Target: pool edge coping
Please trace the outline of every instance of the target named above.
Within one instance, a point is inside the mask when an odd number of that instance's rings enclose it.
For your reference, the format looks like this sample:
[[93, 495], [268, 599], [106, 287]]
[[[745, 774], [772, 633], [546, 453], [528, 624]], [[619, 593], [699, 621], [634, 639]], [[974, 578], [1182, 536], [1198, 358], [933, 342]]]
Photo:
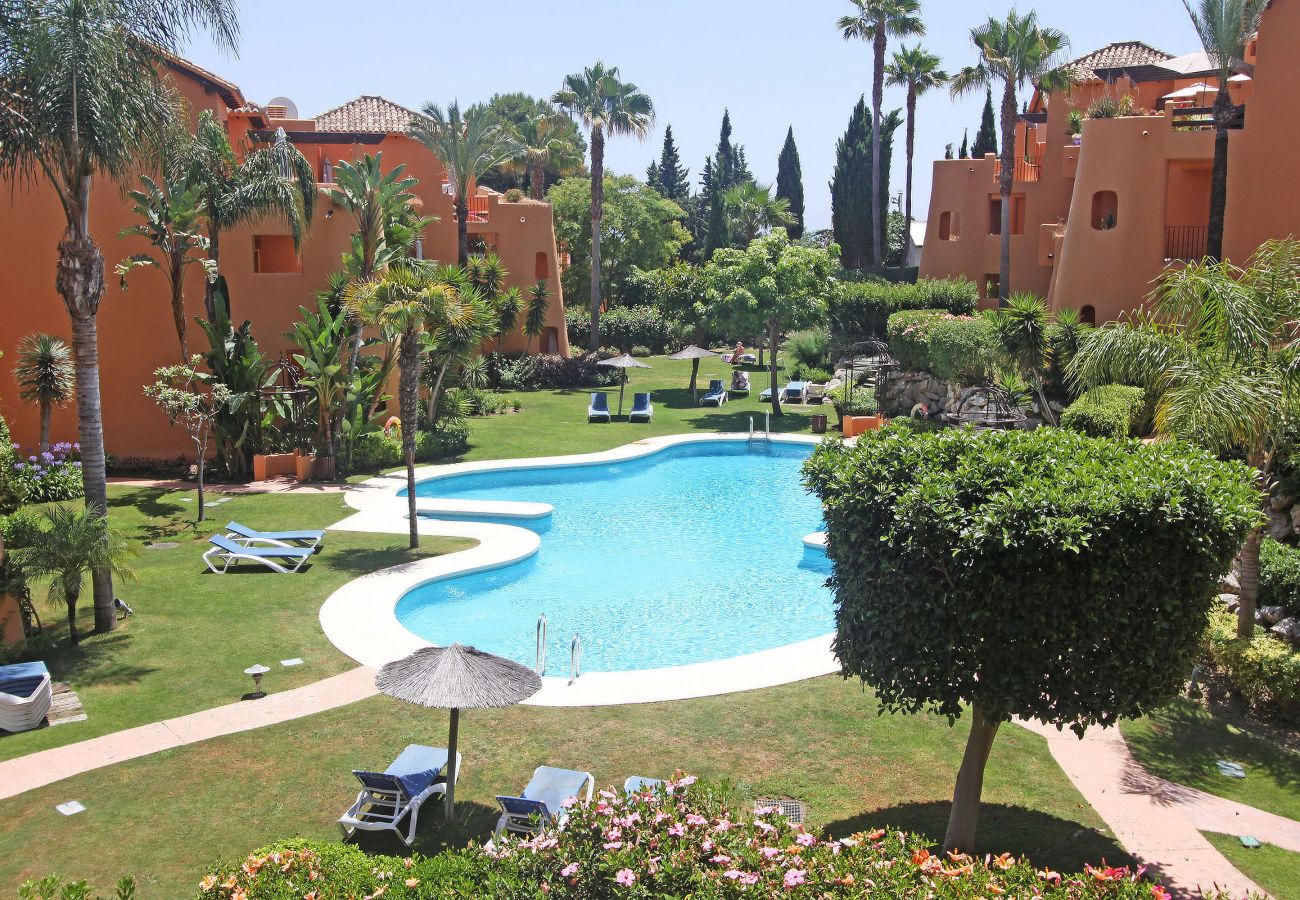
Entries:
[[[407, 592], [429, 582], [513, 565], [537, 553], [542, 537], [531, 530], [513, 525], [432, 518], [436, 505], [421, 504], [418, 528], [421, 535], [468, 538], [479, 542], [473, 548], [437, 557], [418, 560], [363, 575], [339, 588], [324, 601], [318, 615], [323, 632], [336, 648], [359, 663], [376, 668], [432, 643], [412, 633], [396, 619], [396, 605]], [[585, 673], [570, 685], [567, 677], [544, 676], [542, 690], [525, 703], [544, 706], [596, 706], [669, 701], [725, 694], [779, 685], [840, 671], [831, 647], [832, 633], [822, 636], [725, 659], [654, 669]], [[415, 472], [417, 482], [479, 472], [565, 467], [629, 461], [684, 443], [750, 442], [748, 434], [714, 434], [663, 435], [641, 439], [604, 451], [574, 455], [480, 461], [419, 467]], [[405, 472], [397, 472], [368, 479], [344, 494], [345, 503], [357, 511], [329, 529], [396, 534], [406, 532]], [[778, 443], [816, 445], [822, 439], [811, 435], [772, 435], [757, 439]], [[497, 501], [504, 515], [535, 515], [537, 504]]]

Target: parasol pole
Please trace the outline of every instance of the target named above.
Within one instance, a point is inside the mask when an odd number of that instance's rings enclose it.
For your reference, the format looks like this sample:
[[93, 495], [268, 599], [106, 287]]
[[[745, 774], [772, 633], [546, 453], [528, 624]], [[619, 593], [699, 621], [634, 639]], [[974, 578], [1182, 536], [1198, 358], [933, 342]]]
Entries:
[[445, 797], [445, 820], [450, 823], [454, 821], [454, 798], [457, 769], [456, 763], [457, 757], [459, 714], [459, 709], [454, 707], [450, 709], [449, 739], [448, 737], [449, 753], [447, 782], [447, 789]]
[[627, 381], [627, 372], [626, 368], [621, 369], [622, 375], [620, 383], [620, 391], [619, 410], [618, 414], [621, 418], [624, 398], [624, 392]]

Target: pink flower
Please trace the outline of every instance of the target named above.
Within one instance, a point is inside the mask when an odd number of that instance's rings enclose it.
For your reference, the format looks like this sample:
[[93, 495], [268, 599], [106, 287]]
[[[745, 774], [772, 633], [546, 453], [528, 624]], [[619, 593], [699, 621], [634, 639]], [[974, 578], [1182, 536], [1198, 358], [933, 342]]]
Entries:
[[734, 881], [740, 879], [743, 875], [742, 871], [732, 868], [723, 873], [723, 877]]
[[806, 871], [801, 869], [791, 869], [786, 872], [783, 879], [784, 886], [788, 889], [792, 889], [807, 882]]
[[769, 860], [779, 856], [782, 852], [780, 848], [772, 847], [763, 847], [758, 850], [760, 855]]
[[561, 875], [564, 877], [569, 877], [575, 874], [579, 870], [579, 865], [576, 861], [566, 866], [561, 870]]
[[754, 872], [747, 872], [742, 874], [739, 880], [741, 884], [748, 885], [756, 884], [760, 879], [759, 874]]
[[732, 861], [730, 857], [720, 853], [711, 858], [710, 862], [719, 865], [729, 865]]
[[727, 832], [732, 826], [732, 824], [728, 819], [724, 818], [717, 822], [717, 823], [714, 827], [714, 831], [719, 832]]
[[616, 883], [623, 886], [630, 886], [634, 884], [636, 880], [636, 875], [630, 869], [624, 868], [617, 872], [615, 878]]
[[566, 809], [574, 806], [578, 803], [578, 799], [575, 797], [568, 797], [562, 801], [561, 806]]
[[804, 847], [810, 847], [816, 845], [816, 838], [814, 835], [805, 832], [797, 835], [795, 839], [796, 843]]
[[680, 837], [685, 835], [685, 827], [680, 823], [674, 823], [668, 827], [668, 834], [671, 836]]
[[687, 824], [693, 827], [704, 826], [708, 824], [707, 819], [703, 816], [696, 813], [691, 813], [687, 815], [685, 820]]
[[682, 787], [687, 787], [697, 782], [697, 777], [692, 775], [687, 775], [678, 782], [678, 785]]
[[776, 831], [776, 827], [769, 823], [761, 820], [756, 819], [753, 824], [765, 833], [770, 833]]

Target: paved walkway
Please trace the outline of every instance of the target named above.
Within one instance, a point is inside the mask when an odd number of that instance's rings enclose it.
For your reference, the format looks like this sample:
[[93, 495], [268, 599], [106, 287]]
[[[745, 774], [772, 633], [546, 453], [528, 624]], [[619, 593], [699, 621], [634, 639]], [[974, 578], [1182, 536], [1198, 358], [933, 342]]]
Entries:
[[[286, 476], [244, 483], [205, 483], [205, 492], [236, 494], [301, 493], [315, 494], [330, 493], [344, 493], [351, 486], [345, 483], [317, 482], [303, 483]], [[175, 491], [195, 490], [197, 484], [193, 481], [119, 477], [108, 478], [108, 484]]]
[[0, 799], [11, 797], [91, 770], [212, 738], [281, 723], [360, 701], [376, 694], [374, 669], [359, 667], [346, 672], [299, 688], [272, 694], [257, 701], [243, 701], [114, 733], [0, 762]]

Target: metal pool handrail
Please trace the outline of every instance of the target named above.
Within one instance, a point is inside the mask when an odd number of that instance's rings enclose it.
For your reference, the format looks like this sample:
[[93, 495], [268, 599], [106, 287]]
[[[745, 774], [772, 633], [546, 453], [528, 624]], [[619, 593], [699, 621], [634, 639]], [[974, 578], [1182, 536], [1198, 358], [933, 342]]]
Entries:
[[543, 675], [545, 671], [546, 661], [546, 652], [547, 622], [545, 614], [543, 612], [539, 617], [536, 628], [536, 662], [535, 669], [538, 675]]
[[570, 646], [571, 656], [570, 677], [568, 683], [570, 686], [581, 675], [581, 664], [582, 646], [580, 637], [576, 632]]

